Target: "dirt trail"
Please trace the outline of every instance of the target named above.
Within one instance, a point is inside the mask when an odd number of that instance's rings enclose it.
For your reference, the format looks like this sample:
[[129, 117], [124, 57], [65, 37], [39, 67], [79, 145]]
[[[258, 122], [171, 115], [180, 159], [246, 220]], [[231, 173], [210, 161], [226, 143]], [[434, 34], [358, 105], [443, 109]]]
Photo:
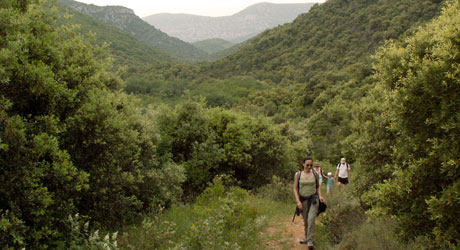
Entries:
[[274, 222], [268, 227], [266, 231], [262, 233], [264, 238], [268, 240], [264, 243], [267, 249], [274, 249], [278, 250], [287, 249], [302, 250], [309, 248], [305, 245], [299, 244], [299, 241], [304, 238], [304, 234], [303, 223], [302, 217], [296, 217], [294, 222], [292, 222], [292, 217], [287, 217], [281, 218], [278, 222]]

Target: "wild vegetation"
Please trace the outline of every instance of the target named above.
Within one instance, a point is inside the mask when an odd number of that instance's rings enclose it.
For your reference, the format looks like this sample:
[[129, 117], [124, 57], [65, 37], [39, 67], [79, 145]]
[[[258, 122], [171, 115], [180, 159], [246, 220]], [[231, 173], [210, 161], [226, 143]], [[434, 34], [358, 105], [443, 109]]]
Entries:
[[[174, 61], [160, 53], [152, 52], [155, 58], [149, 59], [134, 51], [100, 45], [100, 37], [110, 40], [110, 35], [84, 35], [78, 26], [70, 24], [59, 16], [59, 8], [46, 1], [23, 1], [7, 0], [0, 4], [0, 249], [35, 249], [58, 248], [81, 249], [136, 249], [145, 248], [168, 249], [261, 249], [268, 241], [261, 236], [273, 219], [292, 210], [292, 177], [303, 157], [310, 154], [328, 171], [332, 172], [339, 157], [345, 155], [353, 167], [351, 185], [345, 192], [327, 197], [328, 212], [320, 217], [316, 235], [319, 249], [339, 248], [344, 249], [454, 249], [459, 247], [459, 149], [460, 17], [460, 2], [456, 0], [438, 1], [331, 0], [316, 6], [293, 22], [265, 32], [225, 59], [200, 65]], [[79, 22], [89, 22], [85, 16], [75, 15]], [[132, 41], [123, 33], [116, 33], [127, 42]], [[140, 44], [139, 51], [151, 52]], [[124, 55], [132, 55], [125, 60], [118, 61]], [[94, 21], [95, 27], [106, 27]]]

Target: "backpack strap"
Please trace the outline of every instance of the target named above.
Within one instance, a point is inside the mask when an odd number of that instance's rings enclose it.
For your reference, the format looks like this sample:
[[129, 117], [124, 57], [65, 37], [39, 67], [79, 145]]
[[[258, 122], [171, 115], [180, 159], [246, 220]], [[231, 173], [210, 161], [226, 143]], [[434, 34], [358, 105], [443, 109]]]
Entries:
[[317, 190], [319, 186], [318, 175], [314, 169], [312, 169], [315, 179], [316, 185], [316, 190]]
[[[345, 163], [347, 171], [350, 170], [349, 164], [347, 162]], [[340, 170], [341, 163], [340, 162], [337, 166], [338, 169]]]
[[301, 172], [303, 171], [299, 171], [297, 172], [298, 176], [298, 187], [297, 191], [299, 195], [300, 195], [299, 191], [300, 193], [300, 182]]

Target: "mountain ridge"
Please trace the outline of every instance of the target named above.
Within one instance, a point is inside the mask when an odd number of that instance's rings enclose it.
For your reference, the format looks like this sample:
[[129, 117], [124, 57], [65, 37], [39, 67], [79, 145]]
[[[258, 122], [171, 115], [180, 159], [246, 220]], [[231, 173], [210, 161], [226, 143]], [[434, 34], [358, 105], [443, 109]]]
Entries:
[[181, 13], [179, 14], [163, 13], [151, 15], [141, 18], [145, 21], [170, 35], [181, 39], [188, 42], [193, 42], [210, 39], [217, 38], [236, 43], [242, 42], [257, 35], [265, 30], [275, 27], [278, 25], [293, 21], [299, 14], [306, 13], [316, 3], [286, 4], [277, 4], [265, 2], [261, 2], [250, 6], [232, 15], [217, 17], [202, 16], [198, 15]]
[[192, 60], [198, 60], [208, 55], [207, 53], [197, 48], [192, 45], [177, 38], [170, 36], [144, 21], [134, 13], [134, 11], [128, 8], [121, 6], [99, 6], [91, 4], [87, 4], [71, 0], [59, 0], [59, 2], [79, 12], [95, 18], [105, 23], [116, 27], [127, 32], [137, 39], [151, 46], [155, 49], [165, 52], [176, 57]]
[[[92, 31], [96, 40], [96, 44], [101, 45], [105, 43], [109, 44], [108, 48], [115, 60], [114, 63], [118, 65], [158, 64], [164, 62], [172, 62], [178, 60], [174, 57], [159, 50], [154, 49], [150, 45], [138, 40], [127, 32], [116, 27], [105, 23], [95, 18], [82, 13], [74, 9], [69, 8], [61, 3], [56, 3], [58, 14], [57, 24], [60, 25], [70, 23], [79, 25], [78, 33], [85, 35]], [[66, 19], [65, 17], [66, 14], [70, 14], [72, 18]]]

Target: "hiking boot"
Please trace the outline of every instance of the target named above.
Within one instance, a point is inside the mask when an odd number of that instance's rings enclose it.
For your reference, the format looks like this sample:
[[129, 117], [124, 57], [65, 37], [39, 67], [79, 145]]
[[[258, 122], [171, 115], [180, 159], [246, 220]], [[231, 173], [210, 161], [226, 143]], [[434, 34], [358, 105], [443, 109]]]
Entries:
[[301, 239], [299, 243], [302, 244], [307, 244], [308, 242], [308, 240], [307, 239], [303, 239], [302, 241]]

